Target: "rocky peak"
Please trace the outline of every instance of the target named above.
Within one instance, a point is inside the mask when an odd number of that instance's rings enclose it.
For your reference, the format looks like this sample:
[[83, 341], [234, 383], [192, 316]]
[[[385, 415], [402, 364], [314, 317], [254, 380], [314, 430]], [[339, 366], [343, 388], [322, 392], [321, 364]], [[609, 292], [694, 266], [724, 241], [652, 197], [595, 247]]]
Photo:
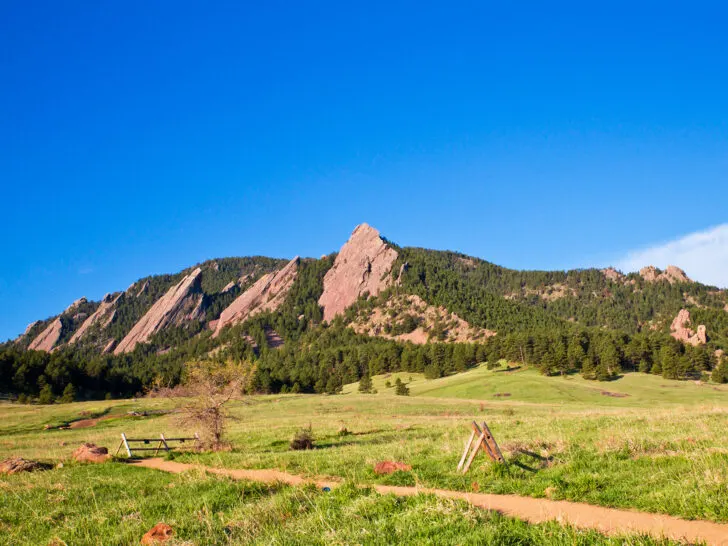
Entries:
[[671, 324], [671, 336], [680, 341], [696, 346], [707, 343], [706, 329], [704, 325], [699, 325], [696, 333], [690, 327], [691, 323], [690, 312], [686, 309], [681, 309]]
[[651, 265], [643, 268], [639, 272], [641, 277], [647, 282], [652, 282], [667, 281], [671, 284], [678, 283], [688, 283], [693, 282], [686, 274], [683, 270], [676, 266], [669, 264], [664, 272]]
[[28, 325], [25, 330], [15, 341], [15, 343], [19, 343], [27, 337], [30, 332], [37, 324], [41, 322], [42, 321], [34, 321], [29, 324]]
[[215, 331], [214, 336], [218, 335], [223, 328], [229, 325], [239, 323], [262, 311], [274, 311], [282, 304], [295, 280], [298, 271], [299, 257], [295, 256], [288, 264], [278, 271], [265, 274], [249, 288], [239, 296], [221, 313], [220, 317], [214, 324]]
[[612, 267], [607, 267], [609, 268], [602, 269], [601, 272], [607, 279], [614, 282], [618, 282], [624, 278], [624, 275]]
[[667, 278], [669, 282], [688, 283], [693, 282], [686, 274], [683, 270], [676, 266], [672, 265], [668, 265], [664, 274]]
[[203, 295], [200, 287], [201, 275], [201, 269], [198, 267], [166, 292], [164, 296], [158, 299], [141, 319], [134, 325], [129, 333], [125, 336], [114, 350], [114, 355], [132, 351], [138, 343], [143, 343], [148, 341], [150, 337], [168, 325], [179, 325], [188, 320], [192, 320], [199, 317]]
[[83, 304], [87, 303], [87, 299], [85, 297], [81, 297], [73, 302], [70, 306], [67, 307], [63, 313], [64, 314], [69, 314]]
[[349, 239], [341, 248], [331, 268], [324, 277], [322, 294], [318, 303], [324, 308], [324, 320], [329, 321], [349, 307], [365, 292], [375, 296], [391, 283], [390, 271], [399, 254], [383, 240], [377, 230], [365, 223], [356, 227]]

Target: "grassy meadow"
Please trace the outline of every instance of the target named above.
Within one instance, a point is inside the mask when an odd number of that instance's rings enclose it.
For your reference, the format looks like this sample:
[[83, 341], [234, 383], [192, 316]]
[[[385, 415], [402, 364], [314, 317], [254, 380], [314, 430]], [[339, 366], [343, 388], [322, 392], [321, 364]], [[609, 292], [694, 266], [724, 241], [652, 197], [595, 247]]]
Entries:
[[[72, 450], [85, 440], [116, 449], [122, 430], [130, 437], [187, 434], [194, 432], [179, 425], [170, 400], [150, 399], [90, 402], [49, 406], [0, 405], [0, 459], [13, 455], [64, 463], [63, 469], [0, 478], [0, 544], [41, 544], [56, 538], [70, 544], [132, 544], [157, 521], [171, 523], [185, 543], [386, 543], [391, 542], [501, 544], [653, 544], [643, 537], [612, 539], [554, 524], [530, 525], [451, 501], [427, 496], [399, 499], [370, 492], [365, 484], [419, 485], [467, 491], [510, 493], [670, 514], [686, 518], [728, 522], [728, 389], [633, 373], [610, 383], [587, 382], [577, 377], [543, 377], [531, 370], [491, 371], [481, 368], [435, 381], [407, 373], [372, 378], [377, 394], [357, 394], [355, 385], [346, 386], [344, 395], [288, 395], [251, 397], [233, 405], [228, 433], [234, 449], [218, 453], [177, 453], [174, 460], [231, 468], [275, 468], [302, 475], [340, 478], [349, 485], [326, 494], [313, 488], [271, 487], [190, 473], [175, 476], [113, 462], [99, 466], [68, 463]], [[501, 446], [509, 465], [493, 465], [481, 453], [465, 477], [455, 471], [473, 420], [486, 420]], [[291, 451], [287, 445], [296, 430], [311, 425], [317, 444], [313, 451]], [[410, 463], [412, 471], [377, 477], [372, 466], [383, 459]], [[96, 416], [104, 418], [89, 428], [55, 429], [59, 425]], [[410, 397], [395, 396], [392, 385], [398, 376], [410, 385]], [[130, 411], [154, 412], [145, 417], [129, 416]], [[340, 435], [341, 426], [351, 433]]]

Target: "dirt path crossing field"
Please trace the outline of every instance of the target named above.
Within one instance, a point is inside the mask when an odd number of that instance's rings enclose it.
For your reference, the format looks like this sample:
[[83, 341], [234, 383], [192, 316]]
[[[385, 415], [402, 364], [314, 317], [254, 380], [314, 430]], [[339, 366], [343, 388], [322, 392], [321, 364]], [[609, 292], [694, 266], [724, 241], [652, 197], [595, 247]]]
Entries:
[[[591, 528], [606, 534], [647, 534], [656, 538], [664, 537], [693, 543], [702, 541], [714, 546], [728, 546], [728, 525], [704, 521], [692, 521], [666, 515], [616, 509], [566, 501], [557, 501], [512, 495], [485, 494], [436, 489], [368, 484], [379, 493], [409, 496], [424, 493], [446, 498], [463, 500], [475, 506], [494, 511], [532, 523], [554, 520], [580, 528]], [[314, 483], [320, 487], [336, 487], [340, 482], [305, 478], [276, 470], [234, 469], [216, 468], [164, 460], [159, 457], [134, 461], [136, 466], [176, 473], [194, 469], [199, 469], [215, 474], [240, 479], [269, 483], [281, 482], [292, 485]]]

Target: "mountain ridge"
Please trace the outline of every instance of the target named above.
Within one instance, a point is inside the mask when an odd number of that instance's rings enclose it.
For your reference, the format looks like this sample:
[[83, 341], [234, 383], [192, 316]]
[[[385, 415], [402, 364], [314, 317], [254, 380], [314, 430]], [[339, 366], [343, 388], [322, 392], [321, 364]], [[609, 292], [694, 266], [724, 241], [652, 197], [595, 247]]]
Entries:
[[[106, 383], [111, 370], [136, 369], [120, 390], [143, 387], [160, 375], [179, 382], [186, 361], [195, 358], [246, 358], [259, 362], [258, 390], [265, 391], [292, 389], [335, 392], [342, 383], [379, 368], [416, 367], [421, 371], [429, 366], [431, 376], [464, 369], [491, 354], [538, 365], [546, 374], [579, 371], [592, 378], [611, 378], [625, 368], [685, 378], [711, 372], [721, 366], [717, 351], [728, 350], [728, 298], [726, 291], [694, 282], [676, 265], [663, 271], [650, 266], [628, 275], [611, 268], [558, 271], [518, 271], [461, 253], [400, 246], [386, 239], [373, 226], [359, 224], [338, 252], [319, 258], [272, 259], [264, 256], [208, 260], [174, 274], [145, 277], [95, 303], [81, 298], [58, 315], [29, 325], [24, 334], [0, 347], [12, 357], [11, 368], [23, 369], [20, 363], [39, 351], [93, 370]], [[40, 370], [30, 382], [46, 384], [49, 376]], [[325, 356], [335, 346], [340, 348], [332, 363]], [[366, 351], [377, 352], [375, 365]], [[78, 372], [87, 382], [88, 370]]]

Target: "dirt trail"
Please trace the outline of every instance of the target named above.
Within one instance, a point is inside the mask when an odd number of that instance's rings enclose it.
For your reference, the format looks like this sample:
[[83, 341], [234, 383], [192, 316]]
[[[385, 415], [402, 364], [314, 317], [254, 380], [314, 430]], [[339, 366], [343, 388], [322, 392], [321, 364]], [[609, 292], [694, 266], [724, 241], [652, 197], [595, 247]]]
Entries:
[[[437, 489], [369, 484], [373, 489], [382, 494], [394, 494], [398, 496], [410, 496], [424, 493], [446, 498], [458, 499], [488, 510], [492, 510], [533, 523], [554, 520], [580, 528], [591, 528], [606, 534], [646, 534], [656, 538], [668, 538], [693, 543], [702, 541], [715, 546], [728, 546], [728, 525], [704, 521], [691, 521], [665, 515], [608, 508], [566, 501], [557, 501], [512, 495], [470, 493]], [[134, 465], [175, 473], [197, 469], [224, 476], [267, 483], [281, 482], [292, 485], [314, 483], [320, 487], [336, 487], [341, 482], [305, 478], [276, 470], [234, 469], [216, 468], [164, 460], [159, 457], [134, 461]]]

